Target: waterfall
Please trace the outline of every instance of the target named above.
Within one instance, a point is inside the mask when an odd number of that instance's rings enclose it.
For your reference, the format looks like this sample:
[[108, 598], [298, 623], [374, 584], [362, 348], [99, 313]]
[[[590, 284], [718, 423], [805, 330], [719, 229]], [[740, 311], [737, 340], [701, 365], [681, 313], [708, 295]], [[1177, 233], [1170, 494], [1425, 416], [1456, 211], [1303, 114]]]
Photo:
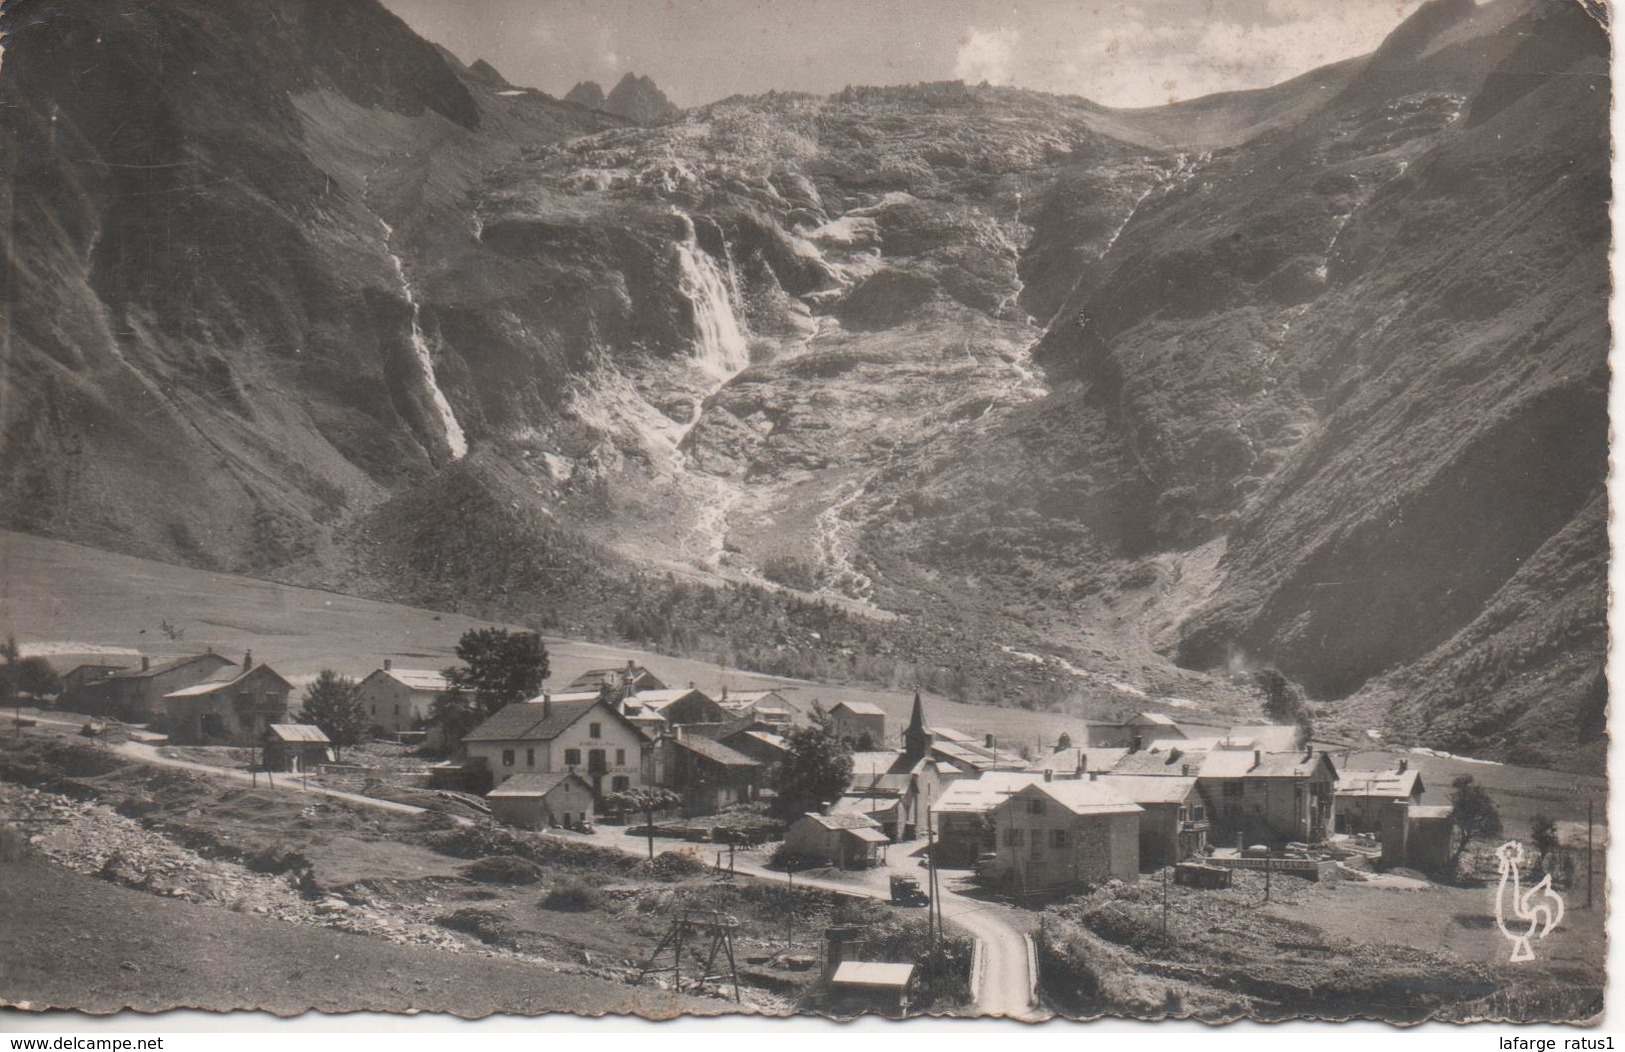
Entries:
[[408, 280], [401, 257], [395, 254], [390, 246], [393, 228], [380, 218], [386, 237], [386, 248], [398, 279], [401, 290], [411, 309], [410, 342], [427, 391], [441, 421], [444, 437], [453, 460], [460, 460], [468, 453], [466, 437], [444, 393], [437, 382], [429, 346], [421, 327], [421, 309]]
[[733, 309], [729, 283], [710, 256], [698, 244], [694, 222], [688, 215], [680, 215], [685, 235], [676, 245], [679, 273], [679, 288], [692, 304], [694, 315], [694, 358], [702, 369], [724, 381], [749, 365], [749, 351], [745, 335]]

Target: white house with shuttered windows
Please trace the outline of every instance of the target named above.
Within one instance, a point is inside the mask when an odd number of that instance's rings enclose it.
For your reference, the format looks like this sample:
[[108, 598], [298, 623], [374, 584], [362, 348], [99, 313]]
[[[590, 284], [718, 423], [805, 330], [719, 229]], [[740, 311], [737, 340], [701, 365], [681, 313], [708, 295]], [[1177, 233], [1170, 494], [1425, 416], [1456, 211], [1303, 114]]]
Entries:
[[545, 695], [535, 700], [506, 706], [462, 739], [469, 761], [490, 773], [493, 788], [517, 774], [574, 772], [591, 785], [596, 795], [649, 784], [647, 777], [647, 739], [628, 718], [595, 698], [562, 700]]

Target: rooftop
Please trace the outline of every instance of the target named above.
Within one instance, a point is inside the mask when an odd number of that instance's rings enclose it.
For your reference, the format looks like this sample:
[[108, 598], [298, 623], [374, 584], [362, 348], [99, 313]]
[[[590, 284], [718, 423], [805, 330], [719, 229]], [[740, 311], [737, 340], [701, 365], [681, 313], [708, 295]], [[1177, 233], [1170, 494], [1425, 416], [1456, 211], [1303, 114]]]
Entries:
[[[511, 704], [491, 716], [463, 738], [464, 742], [509, 741], [524, 740], [551, 740], [557, 737], [598, 704], [596, 695], [589, 701], [561, 701], [554, 699], [548, 704], [524, 702]], [[604, 707], [606, 713], [611, 711]]]
[[905, 963], [892, 963], [844, 961], [836, 969], [830, 981], [836, 986], [856, 986], [904, 989], [911, 983], [915, 965]]
[[1340, 796], [1375, 797], [1402, 799], [1410, 797], [1418, 788], [1420, 772], [1413, 769], [1402, 771], [1343, 771], [1339, 773], [1335, 794]]
[[500, 786], [488, 792], [487, 797], [538, 797], [547, 795], [564, 782], [572, 778], [587, 785], [580, 777], [568, 771], [546, 773], [523, 773], [512, 776]]
[[873, 703], [858, 701], [840, 701], [829, 710], [833, 712], [839, 709], [844, 709], [852, 713], [862, 715], [872, 715], [885, 716], [885, 711]]
[[307, 724], [271, 724], [268, 728], [272, 735], [285, 742], [308, 742], [326, 744], [330, 744], [330, 739], [318, 726]]
[[1111, 774], [1103, 776], [1101, 781], [1124, 798], [1141, 805], [1154, 804], [1179, 804], [1185, 802], [1195, 790], [1197, 781], [1195, 777], [1169, 777]]
[[759, 763], [725, 745], [697, 735], [691, 735], [686, 737], [671, 739], [677, 747], [685, 749], [715, 763], [730, 767], [744, 767], [755, 768], [760, 767]]
[[807, 811], [803, 817], [831, 830], [866, 828], [878, 828], [878, 824], [865, 814], [852, 812], [834, 813], [827, 815]]
[[1042, 793], [1076, 815], [1136, 813], [1144, 809], [1126, 798], [1105, 780], [1082, 779], [1046, 782], [1038, 781], [1015, 794]]
[[374, 674], [381, 674], [396, 681], [412, 690], [442, 692], [448, 690], [450, 685], [441, 671], [435, 670], [389, 668], [377, 670]]
[[934, 813], [955, 813], [966, 814], [985, 813], [997, 807], [1004, 799], [1028, 785], [1043, 781], [1039, 772], [1001, 772], [986, 772], [979, 777], [959, 779], [951, 783], [930, 809]]

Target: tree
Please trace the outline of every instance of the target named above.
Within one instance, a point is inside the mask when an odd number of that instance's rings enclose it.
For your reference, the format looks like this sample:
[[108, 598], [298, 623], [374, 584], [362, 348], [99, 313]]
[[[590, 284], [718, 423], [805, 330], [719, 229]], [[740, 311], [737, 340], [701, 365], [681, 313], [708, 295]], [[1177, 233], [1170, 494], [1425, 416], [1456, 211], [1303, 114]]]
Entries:
[[667, 789], [652, 787], [634, 787], [605, 794], [603, 800], [606, 805], [622, 811], [635, 811], [644, 814], [649, 859], [654, 860], [654, 816], [657, 811], [663, 811], [679, 804], [682, 800], [677, 794]]
[[1555, 860], [1560, 846], [1555, 820], [1543, 813], [1536, 813], [1531, 820], [1531, 842], [1538, 853], [1540, 869], [1548, 872], [1551, 862]]
[[352, 679], [342, 676], [330, 669], [323, 669], [306, 690], [298, 717], [301, 721], [319, 726], [333, 744], [336, 757], [346, 747], [357, 745], [362, 741], [367, 727], [367, 714], [360, 698], [359, 685]]
[[1304, 702], [1300, 690], [1277, 669], [1270, 667], [1261, 669], [1252, 676], [1264, 699], [1263, 707], [1266, 715], [1274, 724], [1294, 723]]
[[781, 817], [789, 817], [821, 809], [825, 803], [839, 799], [851, 781], [853, 762], [850, 747], [833, 734], [815, 727], [793, 729], [786, 739], [787, 756], [780, 762], [775, 781], [778, 794], [776, 806]]
[[1451, 816], [1455, 828], [1456, 846], [1451, 859], [1452, 867], [1456, 866], [1469, 845], [1474, 839], [1496, 837], [1502, 834], [1502, 821], [1498, 810], [1488, 792], [1476, 782], [1472, 775], [1462, 774], [1453, 779], [1450, 799], [1452, 810]]
[[832, 731], [833, 720], [818, 698], [813, 698], [808, 716], [811, 727], [828, 734]]
[[456, 655], [464, 664], [443, 669], [449, 689], [437, 697], [431, 707], [429, 721], [441, 727], [449, 743], [458, 741], [488, 716], [511, 704], [526, 700], [539, 692], [550, 671], [548, 654], [538, 634], [531, 632], [512, 632], [498, 627], [465, 631], [456, 648]]

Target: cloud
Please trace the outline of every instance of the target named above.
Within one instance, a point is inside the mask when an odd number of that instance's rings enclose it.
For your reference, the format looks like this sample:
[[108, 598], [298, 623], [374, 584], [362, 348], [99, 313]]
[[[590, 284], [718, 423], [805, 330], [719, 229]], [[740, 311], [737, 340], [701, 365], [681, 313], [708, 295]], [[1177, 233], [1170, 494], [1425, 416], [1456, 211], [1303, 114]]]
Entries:
[[1267, 0], [1263, 19], [1186, 21], [1137, 10], [1074, 41], [1065, 53], [1042, 58], [1034, 65], [1049, 72], [1040, 88], [1081, 94], [1111, 106], [1146, 106], [1218, 92], [1268, 86], [1330, 63], [1375, 49], [1395, 26], [1418, 6], [1417, 0], [1397, 0], [1376, 4], [1326, 4], [1318, 0]]
[[1013, 64], [1015, 51], [1020, 39], [1019, 31], [1007, 28], [985, 31], [974, 26], [968, 28], [961, 37], [956, 59], [954, 74], [956, 78], [972, 84], [984, 81], [997, 85], [1008, 84], [1014, 80]]

